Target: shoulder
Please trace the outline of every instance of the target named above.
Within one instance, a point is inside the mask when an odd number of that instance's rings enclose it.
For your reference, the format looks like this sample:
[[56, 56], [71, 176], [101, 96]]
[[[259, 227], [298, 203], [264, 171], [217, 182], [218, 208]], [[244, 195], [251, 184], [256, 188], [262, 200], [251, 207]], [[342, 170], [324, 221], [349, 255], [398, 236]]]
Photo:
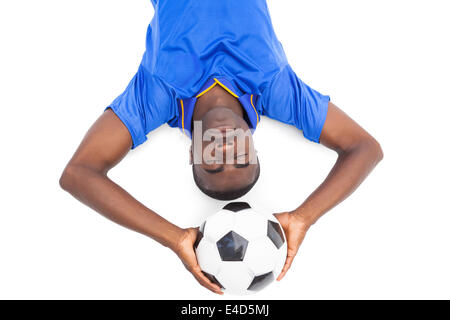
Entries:
[[177, 96], [176, 91], [172, 85], [161, 77], [157, 75], [153, 74], [149, 72], [142, 65], [139, 67], [138, 76], [137, 74], [140, 91], [140, 95], [143, 100], [145, 108], [157, 109], [165, 113], [169, 113], [173, 112], [176, 108], [176, 98]]
[[292, 75], [295, 74], [290, 65], [286, 64], [281, 66], [278, 70], [272, 77], [268, 83], [262, 91], [262, 101], [263, 105], [269, 105], [272, 99], [277, 96], [279, 100], [281, 94], [289, 94], [289, 92], [292, 88], [293, 83], [292, 82]]

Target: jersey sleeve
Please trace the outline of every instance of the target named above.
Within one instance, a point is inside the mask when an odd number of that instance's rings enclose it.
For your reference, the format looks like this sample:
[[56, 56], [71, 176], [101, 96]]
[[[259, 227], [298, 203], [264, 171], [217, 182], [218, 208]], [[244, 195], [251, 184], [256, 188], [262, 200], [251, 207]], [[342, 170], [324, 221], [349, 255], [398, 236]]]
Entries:
[[133, 149], [147, 140], [146, 135], [151, 131], [166, 123], [176, 116], [176, 100], [173, 91], [163, 80], [149, 73], [141, 66], [138, 71], [132, 79], [123, 93], [114, 100], [106, 109], [110, 109], [117, 115], [127, 128], [130, 133], [133, 142], [132, 149]]
[[292, 125], [303, 131], [304, 138], [319, 143], [320, 136], [326, 119], [330, 97], [321, 94], [308, 86], [299, 78], [288, 64], [273, 78], [271, 82], [262, 94], [262, 114], [280, 122]]

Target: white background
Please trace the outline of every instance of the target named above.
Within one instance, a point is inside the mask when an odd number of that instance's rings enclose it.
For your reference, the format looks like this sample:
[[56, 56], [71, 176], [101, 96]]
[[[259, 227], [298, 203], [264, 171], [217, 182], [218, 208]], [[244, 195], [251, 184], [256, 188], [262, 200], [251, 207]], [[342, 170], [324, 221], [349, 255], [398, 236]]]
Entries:
[[[448, 1], [383, 0], [375, 1], [347, 0], [271, 1], [269, 5], [275, 30], [284, 47], [290, 63], [300, 77], [314, 88], [331, 96], [332, 100], [378, 139], [384, 149], [385, 159], [357, 191], [346, 201], [326, 215], [310, 229], [291, 270], [283, 281], [250, 298], [263, 299], [415, 299], [450, 298], [450, 238], [448, 124], [449, 120], [450, 26]], [[122, 92], [137, 69], [145, 48], [146, 29], [154, 12], [149, 0], [7, 1], [0, 3], [0, 104], [1, 108], [0, 225], [0, 298], [53, 298], [222, 299], [199, 286], [172, 252], [150, 239], [116, 225], [78, 202], [58, 187], [59, 176], [86, 131], [109, 103]], [[163, 126], [150, 134], [148, 142], [129, 154], [119, 166], [111, 171], [111, 177], [146, 205], [179, 226], [196, 226], [224, 204], [204, 196], [195, 186], [188, 161], [189, 141], [178, 130]], [[309, 142], [295, 129], [264, 118], [254, 136], [262, 167], [260, 181], [244, 199], [262, 210], [277, 212], [294, 209], [321, 183], [334, 163], [336, 155], [323, 147]]]

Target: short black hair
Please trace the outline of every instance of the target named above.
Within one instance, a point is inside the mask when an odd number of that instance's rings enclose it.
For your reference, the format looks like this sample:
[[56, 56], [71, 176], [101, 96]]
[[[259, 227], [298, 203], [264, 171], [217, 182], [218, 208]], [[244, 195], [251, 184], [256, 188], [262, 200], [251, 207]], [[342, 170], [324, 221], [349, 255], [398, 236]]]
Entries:
[[204, 185], [200, 180], [197, 174], [195, 169], [195, 165], [192, 165], [194, 180], [198, 188], [205, 194], [215, 199], [219, 200], [228, 201], [237, 199], [245, 195], [251, 190], [258, 180], [260, 175], [260, 165], [258, 160], [257, 166], [257, 170], [255, 178], [251, 183], [243, 187], [237, 189], [233, 189], [224, 191], [218, 191], [207, 189]]

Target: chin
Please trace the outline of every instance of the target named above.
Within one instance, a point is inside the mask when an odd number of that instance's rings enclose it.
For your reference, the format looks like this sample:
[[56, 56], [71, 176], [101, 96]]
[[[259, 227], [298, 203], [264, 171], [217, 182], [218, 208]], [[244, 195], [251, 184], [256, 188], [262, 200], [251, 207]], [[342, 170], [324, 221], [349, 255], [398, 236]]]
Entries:
[[241, 129], [248, 130], [248, 125], [243, 118], [242, 118], [229, 109], [227, 108], [219, 107], [211, 110], [203, 116], [203, 130], [205, 131], [209, 129]]

